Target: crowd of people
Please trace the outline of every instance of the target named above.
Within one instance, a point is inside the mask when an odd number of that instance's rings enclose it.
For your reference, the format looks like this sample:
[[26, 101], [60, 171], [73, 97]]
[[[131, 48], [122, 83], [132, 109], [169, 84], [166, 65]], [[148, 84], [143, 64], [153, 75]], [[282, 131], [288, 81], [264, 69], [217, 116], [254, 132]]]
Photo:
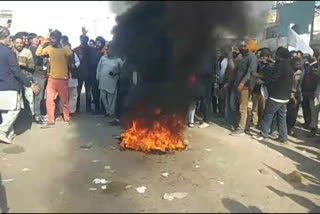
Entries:
[[63, 119], [67, 126], [70, 124], [70, 116], [76, 113], [80, 112], [80, 97], [83, 86], [85, 88], [86, 100], [85, 106], [86, 112], [95, 115], [101, 115], [111, 117], [113, 123], [119, 123], [119, 119], [121, 112], [121, 97], [123, 93], [118, 93], [120, 82], [127, 76], [121, 74], [120, 79], [120, 70], [125, 67], [123, 60], [112, 56], [111, 52], [107, 50], [108, 45], [106, 41], [103, 37], [99, 36], [94, 40], [89, 40], [85, 33], [80, 36], [80, 46], [72, 49], [67, 37], [57, 30], [50, 30], [48, 37], [40, 36], [34, 33], [19, 32], [12, 36], [8, 28], [4, 27], [0, 27], [0, 110], [1, 114], [0, 121], [0, 141], [7, 143], [11, 143], [15, 137], [13, 126], [20, 112], [21, 108], [25, 108], [33, 122], [41, 125], [41, 128], [54, 128], [56, 119]]
[[[288, 135], [295, 135], [294, 131], [300, 107], [302, 105], [304, 121], [303, 128], [309, 131], [308, 137], [316, 137], [318, 130], [318, 119], [320, 104], [320, 81], [319, 58], [319, 50], [313, 49], [313, 57], [300, 51], [290, 51], [284, 47], [278, 47], [276, 51], [272, 52], [269, 48], [258, 48], [257, 44], [252, 40], [248, 39], [229, 49], [224, 47], [223, 50], [218, 50], [216, 63], [213, 63], [213, 79], [211, 96], [201, 96], [191, 104], [189, 111], [188, 122], [189, 127], [194, 128], [195, 118], [198, 118], [195, 112], [199, 112], [198, 115], [202, 114], [204, 122], [198, 128], [204, 128], [209, 126], [211, 121], [212, 116], [209, 116], [208, 112], [212, 112], [225, 118], [225, 122], [230, 128], [232, 136], [242, 136], [250, 133], [250, 127], [254, 126], [260, 131], [260, 135], [253, 135], [253, 139], [262, 140], [269, 138], [277, 140], [281, 143], [287, 143]], [[204, 103], [210, 103], [212, 107], [209, 111], [210, 105]]]
[[[12, 36], [6, 27], [0, 27], [0, 109], [1, 115], [0, 122], [0, 141], [11, 144], [15, 136], [13, 125], [23, 107], [27, 109], [34, 123], [40, 124], [42, 128], [54, 128], [56, 120], [63, 119], [66, 125], [70, 125], [70, 117], [80, 112], [81, 101], [80, 97], [83, 86], [85, 91], [85, 111], [94, 115], [100, 115], [110, 118], [110, 123], [119, 125], [121, 116], [124, 112], [125, 98], [130, 96], [130, 90], [136, 87], [139, 78], [135, 66], [129, 64], [124, 60], [114, 56], [108, 42], [101, 35], [92, 41], [84, 32], [80, 37], [80, 45], [73, 50], [67, 36], [56, 30], [52, 31], [45, 37], [33, 33], [19, 32]], [[210, 60], [212, 66], [207, 66], [207, 71], [197, 73], [204, 78], [199, 78], [197, 84], [201, 84], [204, 93], [195, 98], [189, 107], [186, 123], [190, 128], [194, 128], [195, 120], [203, 121], [199, 128], [205, 128], [209, 126], [215, 114], [224, 118], [232, 131], [231, 136], [242, 136], [250, 132], [250, 127], [254, 126], [260, 130], [260, 134], [253, 137], [258, 140], [269, 138], [277, 139], [282, 143], [287, 143], [288, 135], [293, 135], [300, 105], [303, 109], [304, 123], [303, 127], [310, 131], [310, 137], [315, 137], [318, 130], [318, 117], [320, 109], [320, 85], [319, 50], [314, 50], [313, 56], [297, 51], [290, 51], [284, 47], [279, 47], [274, 53], [268, 48], [259, 48], [253, 40], [245, 40], [229, 49], [225, 48], [218, 50]]]

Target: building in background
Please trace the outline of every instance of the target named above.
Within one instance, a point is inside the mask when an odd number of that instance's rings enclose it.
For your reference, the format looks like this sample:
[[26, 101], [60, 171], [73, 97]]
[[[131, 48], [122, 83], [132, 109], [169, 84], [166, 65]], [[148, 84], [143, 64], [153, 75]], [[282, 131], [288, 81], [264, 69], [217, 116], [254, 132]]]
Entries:
[[12, 10], [8, 10], [0, 9], [0, 26], [4, 26], [9, 28], [11, 27], [12, 17], [13, 15]]
[[265, 31], [260, 34], [257, 39], [259, 47], [268, 47], [272, 50], [275, 50], [278, 46], [283, 46], [287, 47], [287, 30], [289, 25], [295, 31], [309, 44], [314, 45], [315, 33], [320, 31], [318, 16], [317, 16], [319, 9], [317, 9], [318, 2], [314, 1], [276, 1], [274, 6], [270, 10], [269, 16], [267, 20]]

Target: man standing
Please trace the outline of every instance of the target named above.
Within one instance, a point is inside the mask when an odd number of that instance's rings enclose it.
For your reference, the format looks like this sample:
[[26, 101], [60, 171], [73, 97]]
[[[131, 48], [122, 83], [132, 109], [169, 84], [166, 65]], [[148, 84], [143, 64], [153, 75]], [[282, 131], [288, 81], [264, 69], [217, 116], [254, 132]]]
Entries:
[[90, 78], [92, 81], [92, 91], [93, 99], [95, 106], [95, 110], [94, 114], [98, 115], [103, 113], [100, 110], [100, 93], [98, 80], [96, 80], [97, 68], [99, 62], [101, 57], [107, 54], [107, 50], [105, 47], [106, 42], [104, 38], [100, 36], [99, 35], [96, 39], [96, 45], [91, 56], [91, 67]]
[[44, 44], [40, 44], [36, 52], [36, 56], [44, 56], [48, 55], [50, 60], [50, 70], [48, 82], [47, 87], [47, 101], [46, 101], [48, 116], [48, 123], [41, 128], [53, 128], [55, 124], [55, 119], [54, 115], [55, 107], [55, 98], [59, 95], [61, 101], [63, 106], [64, 121], [68, 124], [70, 118], [69, 114], [68, 97], [68, 81], [69, 77], [68, 64], [70, 56], [72, 56], [73, 53], [71, 49], [68, 45], [62, 48], [60, 42], [62, 35], [60, 31], [56, 30], [50, 33], [50, 45], [48, 41], [44, 41]]
[[273, 70], [272, 66], [269, 60], [270, 58], [270, 53], [269, 49], [265, 48], [261, 50], [259, 56], [259, 62], [258, 71], [252, 74], [255, 85], [253, 88], [252, 93], [252, 108], [253, 124], [259, 129], [260, 129], [262, 117], [265, 107], [265, 99], [262, 94], [261, 92], [261, 88], [262, 84], [266, 84], [266, 80], [270, 80]]
[[292, 130], [296, 122], [298, 114], [299, 107], [301, 100], [301, 87], [302, 79], [301, 60], [297, 57], [290, 59], [294, 69], [294, 75], [292, 87], [291, 97], [289, 102], [287, 106], [287, 122], [288, 134], [291, 135], [293, 134], [293, 130]]
[[81, 93], [83, 85], [83, 83], [85, 87], [86, 101], [86, 111], [87, 113], [91, 112], [91, 94], [92, 82], [90, 74], [90, 72], [92, 72], [90, 68], [91, 54], [90, 47], [88, 46], [88, 42], [89, 38], [85, 35], [81, 35], [80, 38], [80, 46], [74, 49], [74, 53], [79, 57], [80, 61], [80, 65], [78, 69], [75, 77], [78, 79], [78, 93], [76, 109], [77, 112], [80, 112], [80, 101]]
[[29, 87], [36, 93], [38, 89], [36, 85], [31, 82], [21, 71], [18, 64], [17, 59], [14, 52], [7, 47], [10, 43], [10, 33], [8, 29], [0, 26], [0, 101], [0, 112], [2, 120], [0, 127], [0, 141], [7, 143], [11, 143], [15, 136], [14, 131], [12, 126], [18, 115], [20, 111], [22, 103], [22, 99], [21, 92], [22, 86]]
[[[16, 34], [13, 41], [14, 43], [13, 51], [14, 51], [17, 57], [20, 68], [25, 75], [29, 80], [29, 81], [33, 81], [33, 75], [35, 67], [35, 66], [32, 53], [29, 49], [25, 48], [25, 46], [22, 35], [20, 34]], [[35, 114], [34, 111], [34, 97], [33, 90], [29, 87], [24, 87], [24, 94], [27, 101], [29, 105], [30, 111], [32, 115], [33, 118]]]
[[320, 72], [318, 68], [318, 64], [317, 62], [313, 64], [312, 64], [311, 68], [312, 70], [316, 75], [316, 79], [317, 85], [312, 97], [312, 99], [310, 99], [311, 120], [310, 126], [311, 130], [311, 135], [310, 133], [309, 137], [315, 137], [318, 130], [318, 123], [320, 107]]
[[44, 66], [44, 58], [46, 57], [42, 57], [36, 56], [36, 51], [39, 45], [39, 40], [37, 35], [33, 33], [30, 33], [29, 36], [30, 45], [29, 48], [32, 53], [35, 65], [35, 70], [33, 75], [33, 79], [39, 88], [39, 92], [34, 96], [34, 110], [35, 116], [34, 121], [39, 124], [43, 124], [46, 120], [44, 116], [42, 116], [41, 111], [41, 100], [42, 102], [45, 87], [46, 77], [47, 68]]
[[275, 69], [270, 83], [267, 85], [268, 89], [269, 97], [266, 103], [266, 107], [263, 115], [262, 124], [261, 134], [258, 136], [254, 136], [254, 139], [259, 140], [263, 140], [269, 137], [270, 130], [272, 121], [275, 115], [277, 115], [278, 123], [279, 135], [279, 139], [278, 139], [280, 143], [287, 143], [287, 134], [286, 111], [286, 106], [290, 99], [291, 95], [293, 79], [294, 71], [291, 64], [289, 60], [290, 56], [289, 50], [283, 47], [279, 47], [276, 52], [276, 58]]
[[251, 76], [253, 72], [257, 72], [258, 62], [256, 57], [254, 53], [257, 49], [257, 45], [252, 39], [247, 42], [243, 42], [239, 49], [239, 50], [243, 57], [241, 60], [239, 60], [236, 66], [236, 74], [234, 86], [237, 87], [238, 92], [239, 96], [240, 110], [240, 119], [238, 127], [235, 131], [230, 134], [233, 136], [241, 136], [245, 135], [245, 130], [247, 125], [248, 113], [248, 107], [250, 95], [251, 87], [250, 82]]

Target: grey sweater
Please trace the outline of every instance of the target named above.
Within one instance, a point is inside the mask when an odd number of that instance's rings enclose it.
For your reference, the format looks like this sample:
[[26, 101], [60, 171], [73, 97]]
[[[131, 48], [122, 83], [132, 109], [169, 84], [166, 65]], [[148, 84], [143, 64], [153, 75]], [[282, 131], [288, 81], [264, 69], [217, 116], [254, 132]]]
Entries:
[[250, 88], [250, 83], [251, 75], [253, 72], [257, 72], [258, 65], [258, 61], [254, 53], [249, 53], [246, 55], [236, 63], [236, 71], [235, 78], [234, 87], [238, 87], [239, 84], [242, 83], [247, 87]]

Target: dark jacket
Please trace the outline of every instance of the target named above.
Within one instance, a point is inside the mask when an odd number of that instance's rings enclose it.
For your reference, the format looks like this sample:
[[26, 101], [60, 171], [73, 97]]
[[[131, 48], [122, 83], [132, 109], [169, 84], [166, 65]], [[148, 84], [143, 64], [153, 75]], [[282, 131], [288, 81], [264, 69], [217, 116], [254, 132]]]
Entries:
[[75, 77], [83, 79], [92, 78], [93, 76], [94, 75], [90, 75], [93, 71], [91, 65], [92, 52], [90, 47], [85, 47], [79, 46], [73, 50], [77, 55], [78, 56], [80, 61], [80, 65], [76, 72], [74, 73], [77, 73]]
[[258, 73], [262, 75], [263, 76], [261, 79], [252, 77], [251, 82], [251, 87], [253, 88], [252, 92], [255, 93], [260, 94], [261, 92], [261, 85], [263, 84], [267, 85], [271, 80], [273, 71], [273, 67], [272, 64], [268, 63], [260, 62], [258, 66]]
[[291, 96], [292, 87], [293, 81], [294, 70], [291, 64], [288, 59], [283, 60], [275, 62], [274, 71], [272, 75], [270, 83], [267, 86], [269, 94], [269, 97], [271, 97], [275, 99], [284, 100], [289, 100]]
[[31, 86], [31, 83], [27, 78], [22, 72], [19, 67], [18, 62], [16, 56], [16, 54], [6, 46], [0, 43], [0, 91], [4, 91], [11, 90], [17, 91], [21, 90], [23, 85], [29, 87]]
[[312, 98], [314, 95], [315, 90], [316, 90], [318, 78], [318, 75], [312, 71], [311, 70], [310, 68], [307, 68], [307, 70], [303, 78], [302, 85], [302, 93], [304, 98]]
[[30, 45], [29, 48], [32, 53], [35, 65], [34, 77], [35, 76], [42, 77], [46, 77], [46, 75], [47, 71], [43, 69], [44, 63], [44, 58], [46, 57], [42, 56], [36, 56], [36, 53], [35, 55], [37, 48], [37, 47]]

